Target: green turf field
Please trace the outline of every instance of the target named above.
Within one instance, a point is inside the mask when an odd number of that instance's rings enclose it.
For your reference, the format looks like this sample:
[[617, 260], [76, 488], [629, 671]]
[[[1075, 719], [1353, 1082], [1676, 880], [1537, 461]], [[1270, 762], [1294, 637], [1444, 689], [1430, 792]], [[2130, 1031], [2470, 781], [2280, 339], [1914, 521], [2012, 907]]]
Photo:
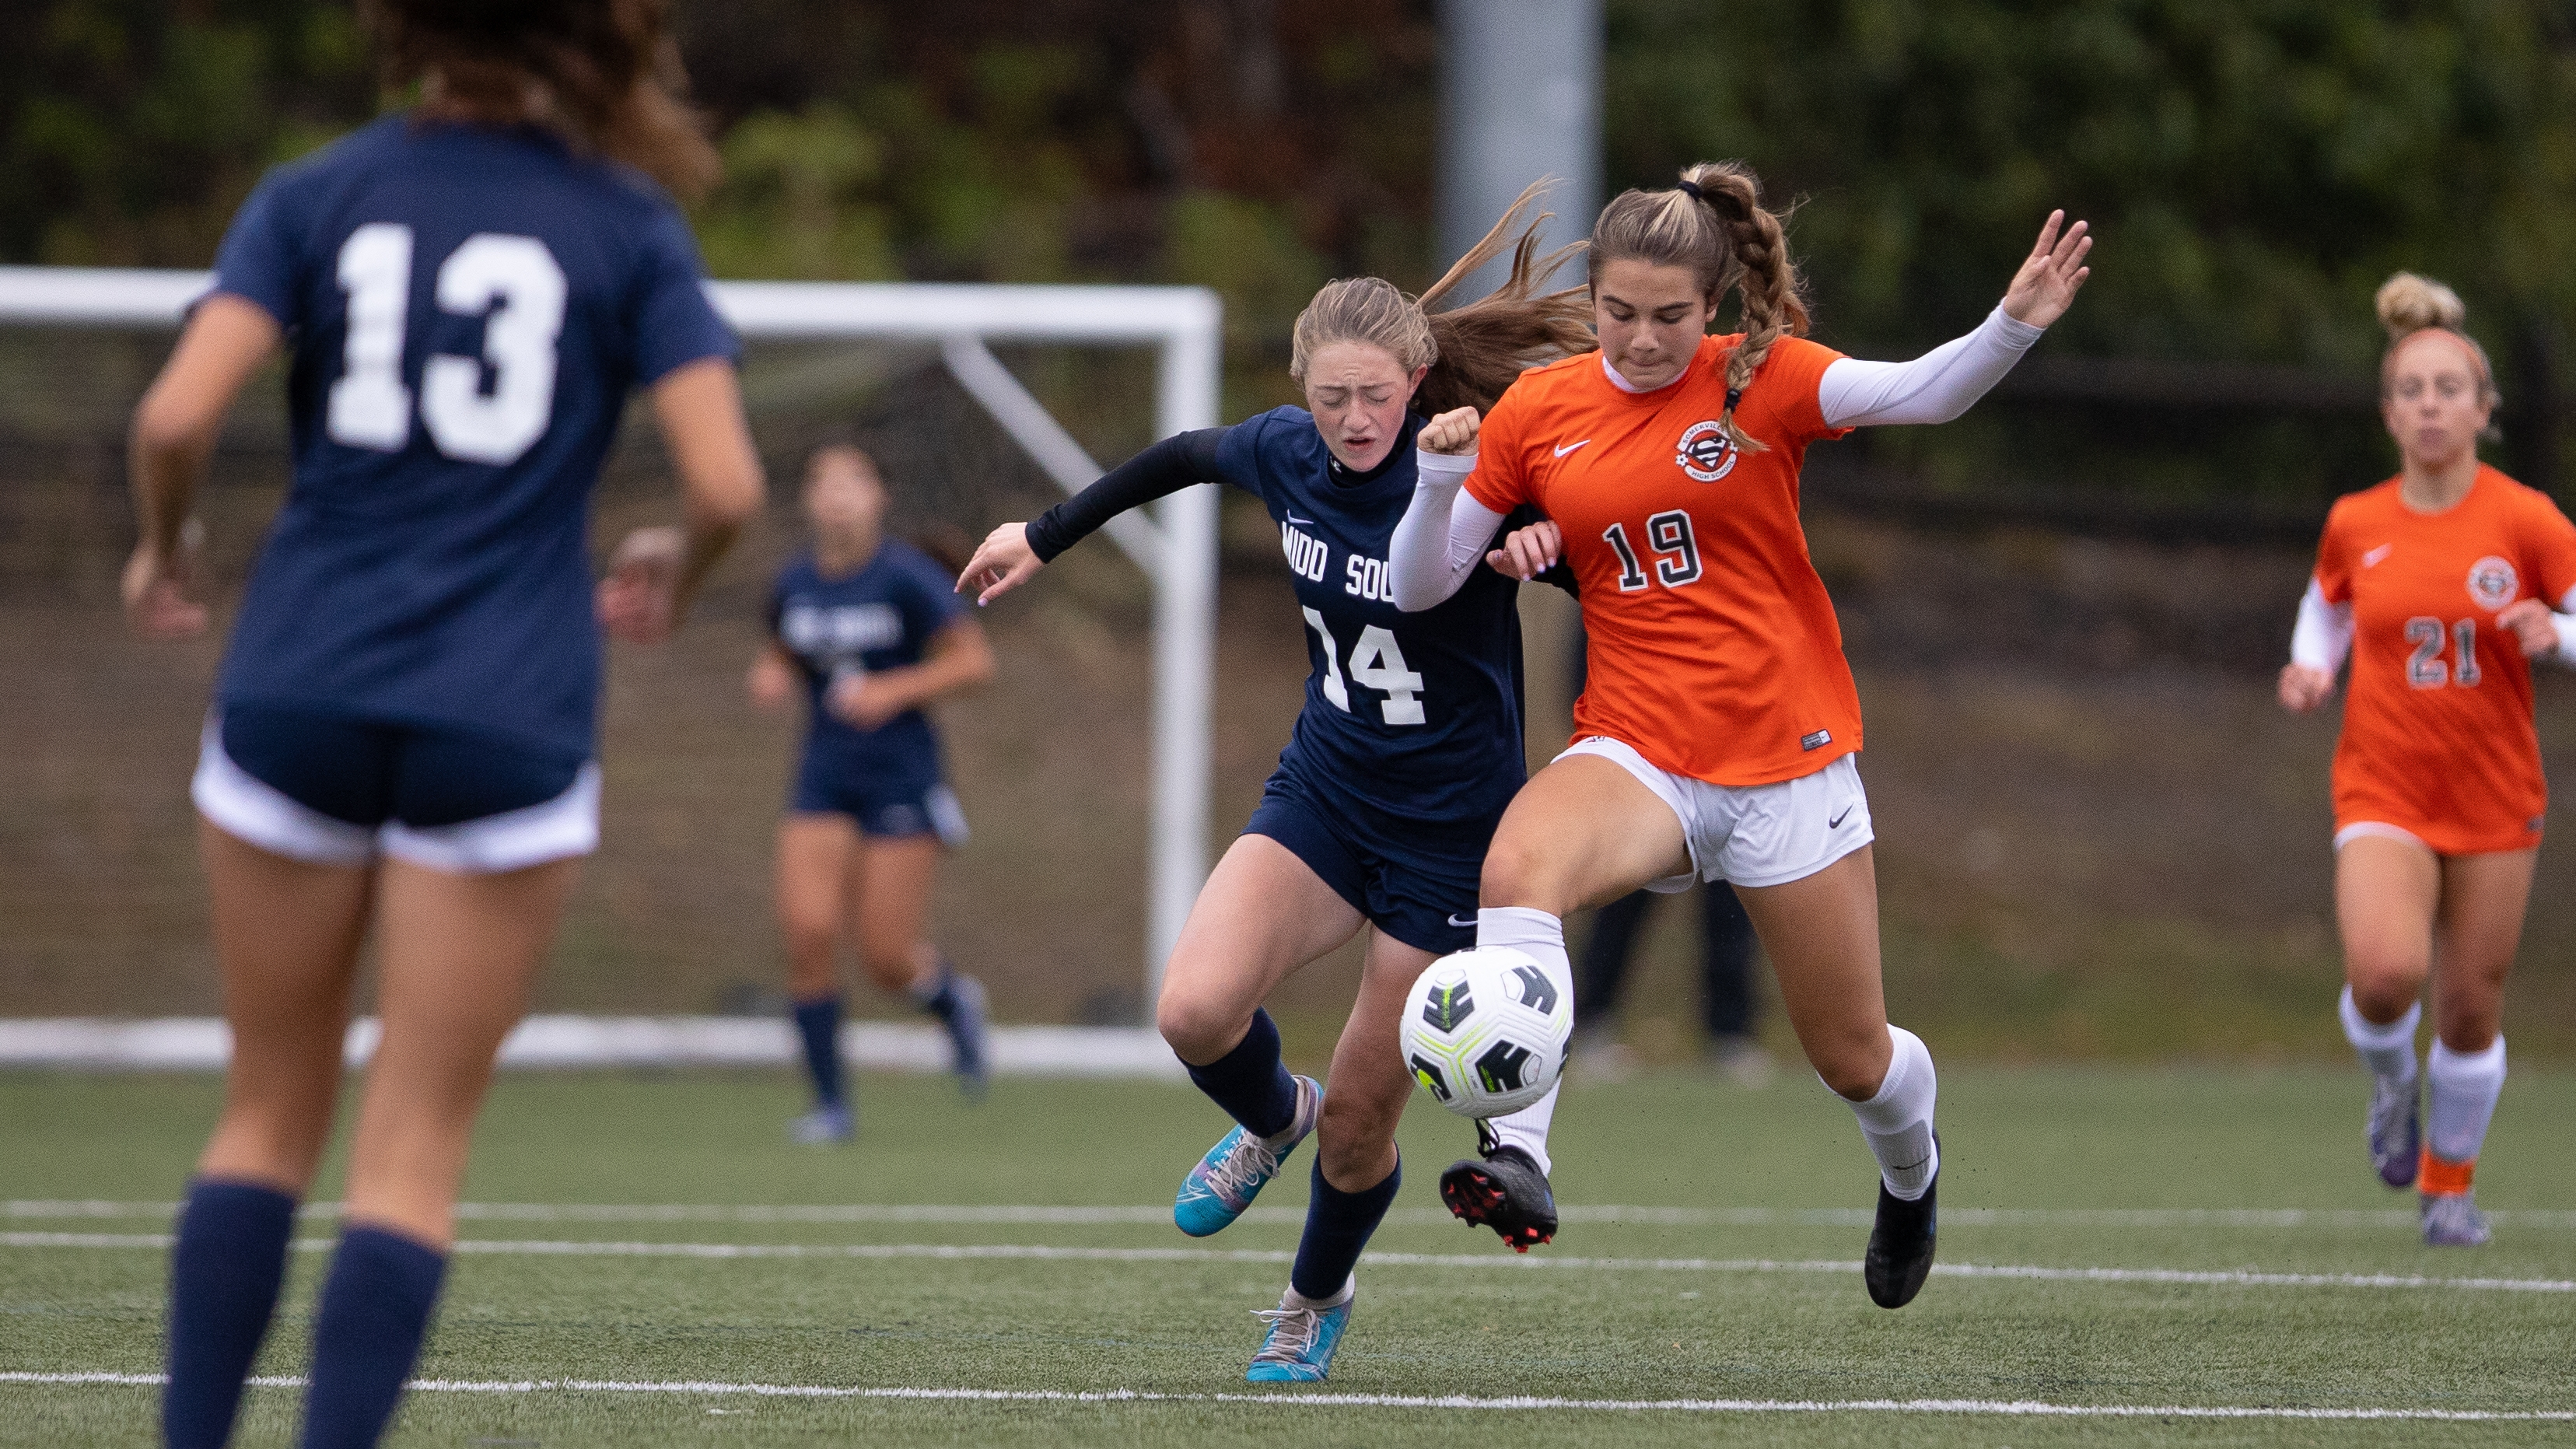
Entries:
[[[1464, 1125], [1420, 1103], [1405, 1126], [1410, 1180], [1362, 1275], [1359, 1310], [1329, 1386], [1255, 1393], [1239, 1380], [1293, 1248], [1306, 1154], [1245, 1223], [1206, 1243], [1181, 1238], [1165, 1218], [1172, 1185], [1222, 1123], [1183, 1087], [1007, 1079], [977, 1108], [930, 1079], [867, 1078], [858, 1147], [791, 1149], [779, 1129], [797, 1101], [784, 1077], [722, 1074], [511, 1076], [496, 1093], [467, 1190], [473, 1208], [430, 1350], [392, 1442], [409, 1445], [1210, 1444], [1822, 1444], [2568, 1444], [2576, 1426], [2576, 1167], [2566, 1152], [2576, 1073], [2524, 1070], [2510, 1084], [2480, 1183], [2499, 1230], [2488, 1250], [2428, 1252], [2359, 1152], [2363, 1083], [2352, 1070], [1958, 1068], [1944, 1074], [1944, 1272], [1902, 1313], [1870, 1306], [1856, 1272], [1873, 1176], [1848, 1114], [1802, 1073], [1756, 1092], [1682, 1076], [1570, 1091], [1558, 1121], [1564, 1234], [1524, 1261], [1440, 1213], [1431, 1183], [1467, 1138]], [[167, 1208], [217, 1101], [211, 1078], [0, 1074], [0, 1373], [0, 1444], [143, 1444], [156, 1408], [148, 1384], [32, 1382], [25, 1376], [156, 1372]], [[299, 1373], [321, 1255], [303, 1253], [263, 1373]], [[240, 1443], [288, 1443], [295, 1393], [254, 1389]], [[2279, 1416], [2359, 1409], [2558, 1416], [2428, 1422]], [[1446, 1396], [1590, 1401], [1538, 1408], [1401, 1402]], [[2102, 1409], [2260, 1410], [2262, 1416], [2111, 1416]], [[2071, 1405], [2080, 1415], [2002, 1414], [1995, 1404]]]

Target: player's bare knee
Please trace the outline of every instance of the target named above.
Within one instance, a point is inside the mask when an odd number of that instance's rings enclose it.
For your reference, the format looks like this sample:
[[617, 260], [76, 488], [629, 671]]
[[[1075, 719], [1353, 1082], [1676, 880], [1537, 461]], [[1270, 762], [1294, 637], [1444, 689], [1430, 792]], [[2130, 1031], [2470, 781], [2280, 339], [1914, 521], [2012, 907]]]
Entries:
[[1480, 875], [1480, 904], [1487, 906], [1524, 906], [1553, 910], [1559, 909], [1555, 901], [1558, 871], [1552, 870], [1544, 849], [1532, 840], [1499, 835], [1488, 848]]
[[1167, 990], [1157, 1005], [1157, 1029], [1168, 1045], [1187, 1062], [1201, 1066], [1218, 1059], [1240, 1042], [1246, 1023], [1228, 1004], [1184, 991]]
[[870, 942], [865, 945], [861, 953], [863, 969], [874, 984], [883, 990], [898, 991], [910, 988], [919, 973], [911, 943]]
[[2427, 963], [2419, 953], [2355, 951], [2347, 955], [2347, 977], [2355, 1005], [2364, 1018], [2375, 1023], [2390, 1023], [2402, 1016], [2420, 998], [2427, 976]]

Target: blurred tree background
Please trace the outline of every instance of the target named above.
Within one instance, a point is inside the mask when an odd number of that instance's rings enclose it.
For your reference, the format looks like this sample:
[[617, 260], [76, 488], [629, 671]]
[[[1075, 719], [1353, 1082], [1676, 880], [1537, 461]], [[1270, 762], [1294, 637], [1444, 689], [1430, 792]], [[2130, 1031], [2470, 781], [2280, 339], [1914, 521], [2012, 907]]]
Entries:
[[[2053, 204], [2094, 221], [2104, 263], [2080, 308], [1992, 406], [1956, 428], [1882, 432], [1821, 481], [1957, 498], [2085, 496], [2167, 509], [2258, 495], [2302, 528], [2327, 496], [2378, 477], [2387, 460], [2366, 419], [2378, 338], [2370, 292], [2401, 265], [2452, 280], [2497, 360], [2508, 399], [2506, 466], [2556, 485], [2576, 256], [2576, 17], [2561, 0], [2445, 0], [2361, 6], [2337, 0], [1863, 0], [1787, 5], [1738, 0], [1608, 0], [1605, 119], [1610, 185], [1657, 185], [1695, 158], [1744, 156], [1798, 212], [1793, 235], [1818, 297], [1819, 336], [1858, 354], [1905, 355], [1975, 323]], [[728, 276], [1202, 282], [1225, 294], [1231, 327], [1230, 410], [1281, 400], [1288, 323], [1324, 277], [1374, 271], [1415, 287], [1430, 279], [1439, 35], [1432, 5], [1335, 0], [955, 0], [930, 8], [798, 0], [678, 0], [685, 55], [728, 162], [728, 180], [696, 213], [711, 268]], [[385, 105], [350, 7], [327, 0], [31, 0], [0, 8], [0, 261], [201, 266], [262, 168], [316, 147]]]

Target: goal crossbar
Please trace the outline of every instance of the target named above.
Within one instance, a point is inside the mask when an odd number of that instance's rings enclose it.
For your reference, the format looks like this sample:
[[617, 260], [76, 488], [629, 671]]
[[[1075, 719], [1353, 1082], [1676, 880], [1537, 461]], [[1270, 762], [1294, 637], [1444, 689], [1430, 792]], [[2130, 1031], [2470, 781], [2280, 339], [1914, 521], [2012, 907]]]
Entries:
[[[748, 340], [879, 339], [937, 343], [946, 368], [1004, 432], [1068, 493], [1099, 477], [1102, 469], [990, 351], [989, 341], [1152, 347], [1157, 352], [1156, 438], [1217, 423], [1222, 307], [1214, 292], [1196, 287], [720, 281], [707, 284], [716, 309]], [[1154, 673], [1144, 1012], [1150, 1022], [1165, 962], [1207, 872], [1217, 521], [1215, 490], [1193, 487], [1153, 504], [1153, 518], [1123, 516], [1106, 530], [1153, 583]], [[0, 325], [173, 330], [212, 285], [211, 273], [168, 270], [0, 266]]]

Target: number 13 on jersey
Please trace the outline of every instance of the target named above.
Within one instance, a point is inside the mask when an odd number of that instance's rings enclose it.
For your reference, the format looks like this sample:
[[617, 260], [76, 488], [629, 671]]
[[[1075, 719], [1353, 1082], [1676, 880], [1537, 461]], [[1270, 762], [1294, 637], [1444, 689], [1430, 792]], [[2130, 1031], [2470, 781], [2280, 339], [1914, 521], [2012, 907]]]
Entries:
[[[1409, 669], [1393, 632], [1373, 623], [1364, 627], [1349, 660], [1349, 681], [1383, 693], [1382, 718], [1387, 725], [1422, 725], [1427, 719], [1419, 694], [1425, 684], [1422, 675]], [[1320, 640], [1326, 669], [1321, 688], [1329, 701], [1347, 713], [1353, 710], [1338, 654], [1338, 645], [1321, 613], [1313, 607], [1303, 607], [1303, 617]]]

